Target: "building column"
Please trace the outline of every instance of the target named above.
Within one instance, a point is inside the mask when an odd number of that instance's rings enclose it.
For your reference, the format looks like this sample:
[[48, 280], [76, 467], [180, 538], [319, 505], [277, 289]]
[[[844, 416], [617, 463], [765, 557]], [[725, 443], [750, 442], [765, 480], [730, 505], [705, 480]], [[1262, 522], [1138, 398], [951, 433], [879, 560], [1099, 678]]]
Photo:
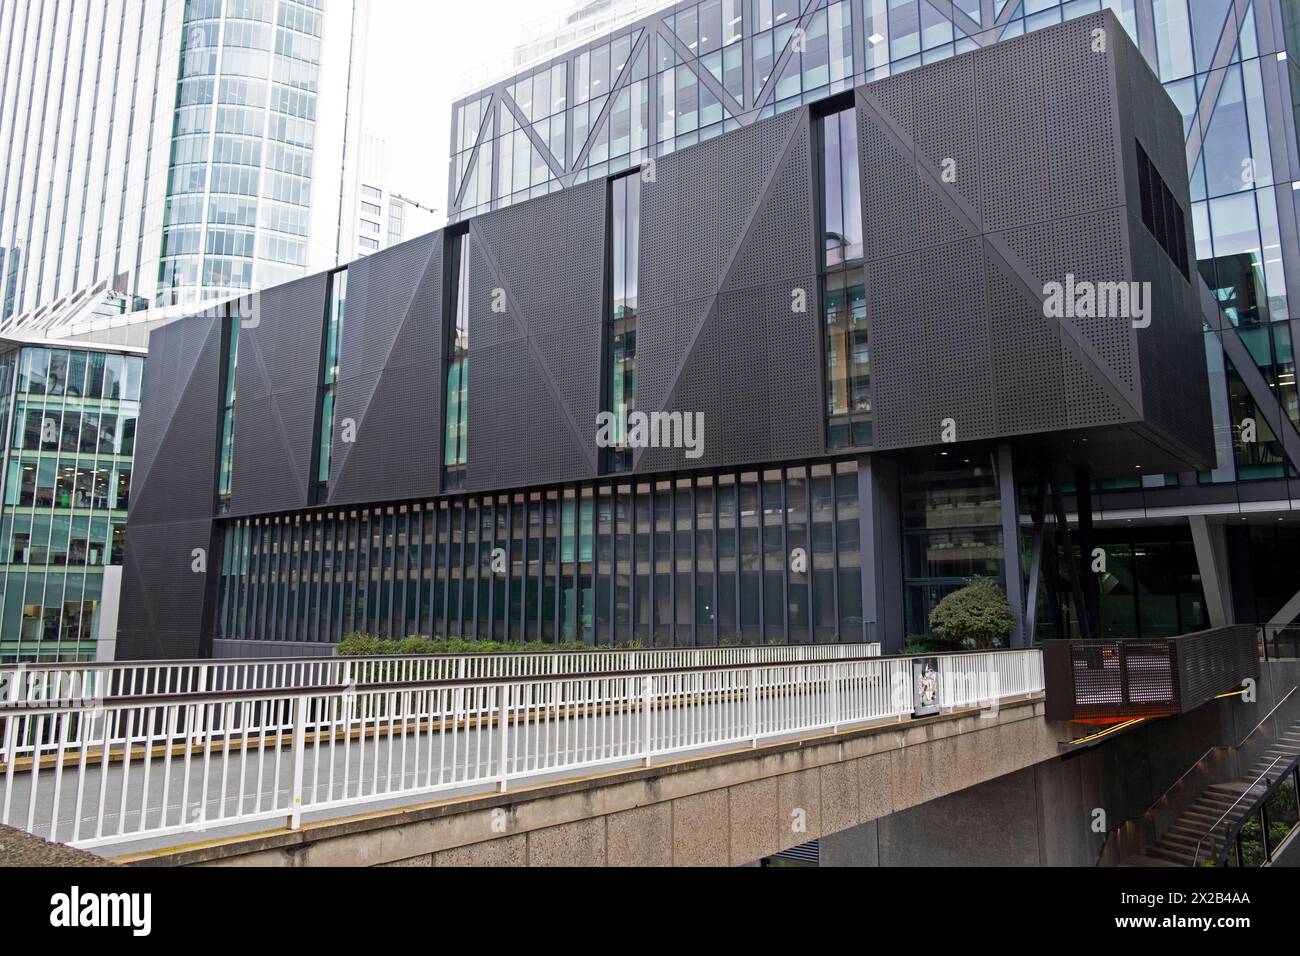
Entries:
[[1024, 573], [1020, 543], [1019, 500], [1012, 450], [1010, 444], [1002, 443], [997, 447], [997, 466], [1000, 496], [1006, 592], [1014, 620], [1010, 643], [1013, 648], [1027, 646], [1026, 607], [1024, 592]]
[[1189, 520], [1198, 566], [1204, 589], [1211, 626], [1222, 627], [1235, 623], [1227, 551], [1225, 525], [1218, 523], [1211, 525], [1203, 515], [1191, 515]]
[[902, 536], [897, 465], [880, 455], [860, 457], [858, 471], [861, 570], [865, 640], [880, 642], [884, 655], [901, 651], [906, 638], [906, 630], [903, 595]]
[[1265, 637], [1271, 637], [1281, 630], [1295, 623], [1300, 616], [1300, 592], [1299, 590], [1265, 626]]

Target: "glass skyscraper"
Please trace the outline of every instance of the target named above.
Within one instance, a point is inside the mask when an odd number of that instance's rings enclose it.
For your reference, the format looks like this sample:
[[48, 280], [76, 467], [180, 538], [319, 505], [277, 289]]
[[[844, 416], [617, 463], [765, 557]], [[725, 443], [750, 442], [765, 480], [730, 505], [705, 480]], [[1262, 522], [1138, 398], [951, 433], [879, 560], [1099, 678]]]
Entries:
[[0, 0], [0, 375], [0, 434], [4, 441], [0, 487], [0, 660], [111, 657], [142, 363], [149, 330], [203, 304], [275, 285], [354, 257], [367, 5], [359, 0]]
[[351, 257], [361, 60], [365, 46], [365, 3], [349, 0], [4, 0], [0, 4], [0, 331], [13, 331], [21, 317], [104, 281], [143, 307], [207, 301], [278, 283]]

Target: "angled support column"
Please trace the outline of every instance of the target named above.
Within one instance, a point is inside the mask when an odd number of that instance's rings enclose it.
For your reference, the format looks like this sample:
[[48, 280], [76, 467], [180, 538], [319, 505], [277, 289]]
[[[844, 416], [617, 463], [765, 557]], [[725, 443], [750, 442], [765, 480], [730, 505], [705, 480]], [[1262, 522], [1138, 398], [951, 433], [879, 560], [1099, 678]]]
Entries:
[[1265, 632], [1270, 637], [1278, 631], [1295, 623], [1300, 617], [1300, 591], [1298, 591], [1266, 625]]
[[1263, 376], [1238, 331], [1227, 319], [1202, 279], [1201, 288], [1202, 308], [1220, 342], [1225, 355], [1232, 363], [1251, 398], [1281, 444], [1285, 456], [1295, 468], [1300, 469], [1300, 432], [1283, 409], [1278, 397]]
[[1036, 632], [1039, 590], [1041, 585], [1046, 533], [1046, 507], [1047, 485], [1040, 477], [1036, 494], [1032, 519], [1034, 531], [1034, 536], [1031, 554], [1025, 620], [1025, 646], [1033, 646], [1036, 641]]
[[1012, 647], [1028, 647], [1024, 594], [1024, 575], [1020, 542], [1019, 515], [1019, 498], [1016, 485], [1012, 450], [1010, 444], [1002, 443], [997, 448], [998, 475], [1001, 505], [1004, 562], [1008, 601], [1011, 607], [1014, 620], [1011, 642]]
[[1226, 529], [1222, 524], [1210, 525], [1203, 515], [1192, 515], [1189, 519], [1199, 572], [1203, 583], [1211, 627], [1222, 627], [1235, 623], [1231, 594], [1226, 542]]
[[1082, 584], [1081, 563], [1076, 555], [1070, 533], [1062, 496], [1060, 492], [1058, 480], [1052, 479], [1052, 499], [1058, 532], [1061, 537], [1061, 545], [1064, 551], [1070, 579], [1075, 618], [1079, 625], [1080, 637], [1086, 641], [1097, 637], [1093, 631], [1091, 617], [1088, 612]]

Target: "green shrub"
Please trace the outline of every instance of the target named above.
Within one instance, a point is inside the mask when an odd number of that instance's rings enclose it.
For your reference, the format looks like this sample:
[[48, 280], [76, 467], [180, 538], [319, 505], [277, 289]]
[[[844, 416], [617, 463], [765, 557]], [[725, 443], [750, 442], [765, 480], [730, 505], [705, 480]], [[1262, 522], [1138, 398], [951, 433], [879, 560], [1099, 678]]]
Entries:
[[467, 640], [456, 637], [437, 639], [414, 635], [401, 640], [382, 639], [361, 633], [352, 633], [336, 646], [336, 655], [343, 657], [370, 657], [393, 656], [488, 654], [521, 653], [547, 653], [561, 651], [586, 651], [616, 649], [638, 649], [642, 646], [636, 642], [619, 645], [615, 649], [607, 646], [598, 648], [575, 642], [548, 644], [540, 642], [518, 643]]
[[929, 618], [930, 627], [939, 639], [978, 649], [988, 648], [1007, 638], [1013, 630], [1014, 620], [1008, 600], [999, 585], [990, 578], [976, 578], [965, 587], [946, 596], [932, 611]]
[[901, 652], [905, 655], [917, 655], [941, 653], [948, 653], [963, 650], [962, 643], [942, 639], [936, 636], [921, 634], [909, 634]]

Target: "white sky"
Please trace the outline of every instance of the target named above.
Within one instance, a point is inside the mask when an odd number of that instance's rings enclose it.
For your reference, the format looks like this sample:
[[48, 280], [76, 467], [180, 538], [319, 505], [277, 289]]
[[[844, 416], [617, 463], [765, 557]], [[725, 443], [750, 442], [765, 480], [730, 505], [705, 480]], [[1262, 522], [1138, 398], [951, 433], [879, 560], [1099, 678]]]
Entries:
[[384, 140], [390, 189], [439, 210], [438, 223], [445, 218], [451, 102], [465, 94], [464, 77], [509, 55], [523, 38], [522, 24], [567, 13], [574, 5], [574, 0], [369, 0], [371, 7], [364, 122], [366, 131]]

